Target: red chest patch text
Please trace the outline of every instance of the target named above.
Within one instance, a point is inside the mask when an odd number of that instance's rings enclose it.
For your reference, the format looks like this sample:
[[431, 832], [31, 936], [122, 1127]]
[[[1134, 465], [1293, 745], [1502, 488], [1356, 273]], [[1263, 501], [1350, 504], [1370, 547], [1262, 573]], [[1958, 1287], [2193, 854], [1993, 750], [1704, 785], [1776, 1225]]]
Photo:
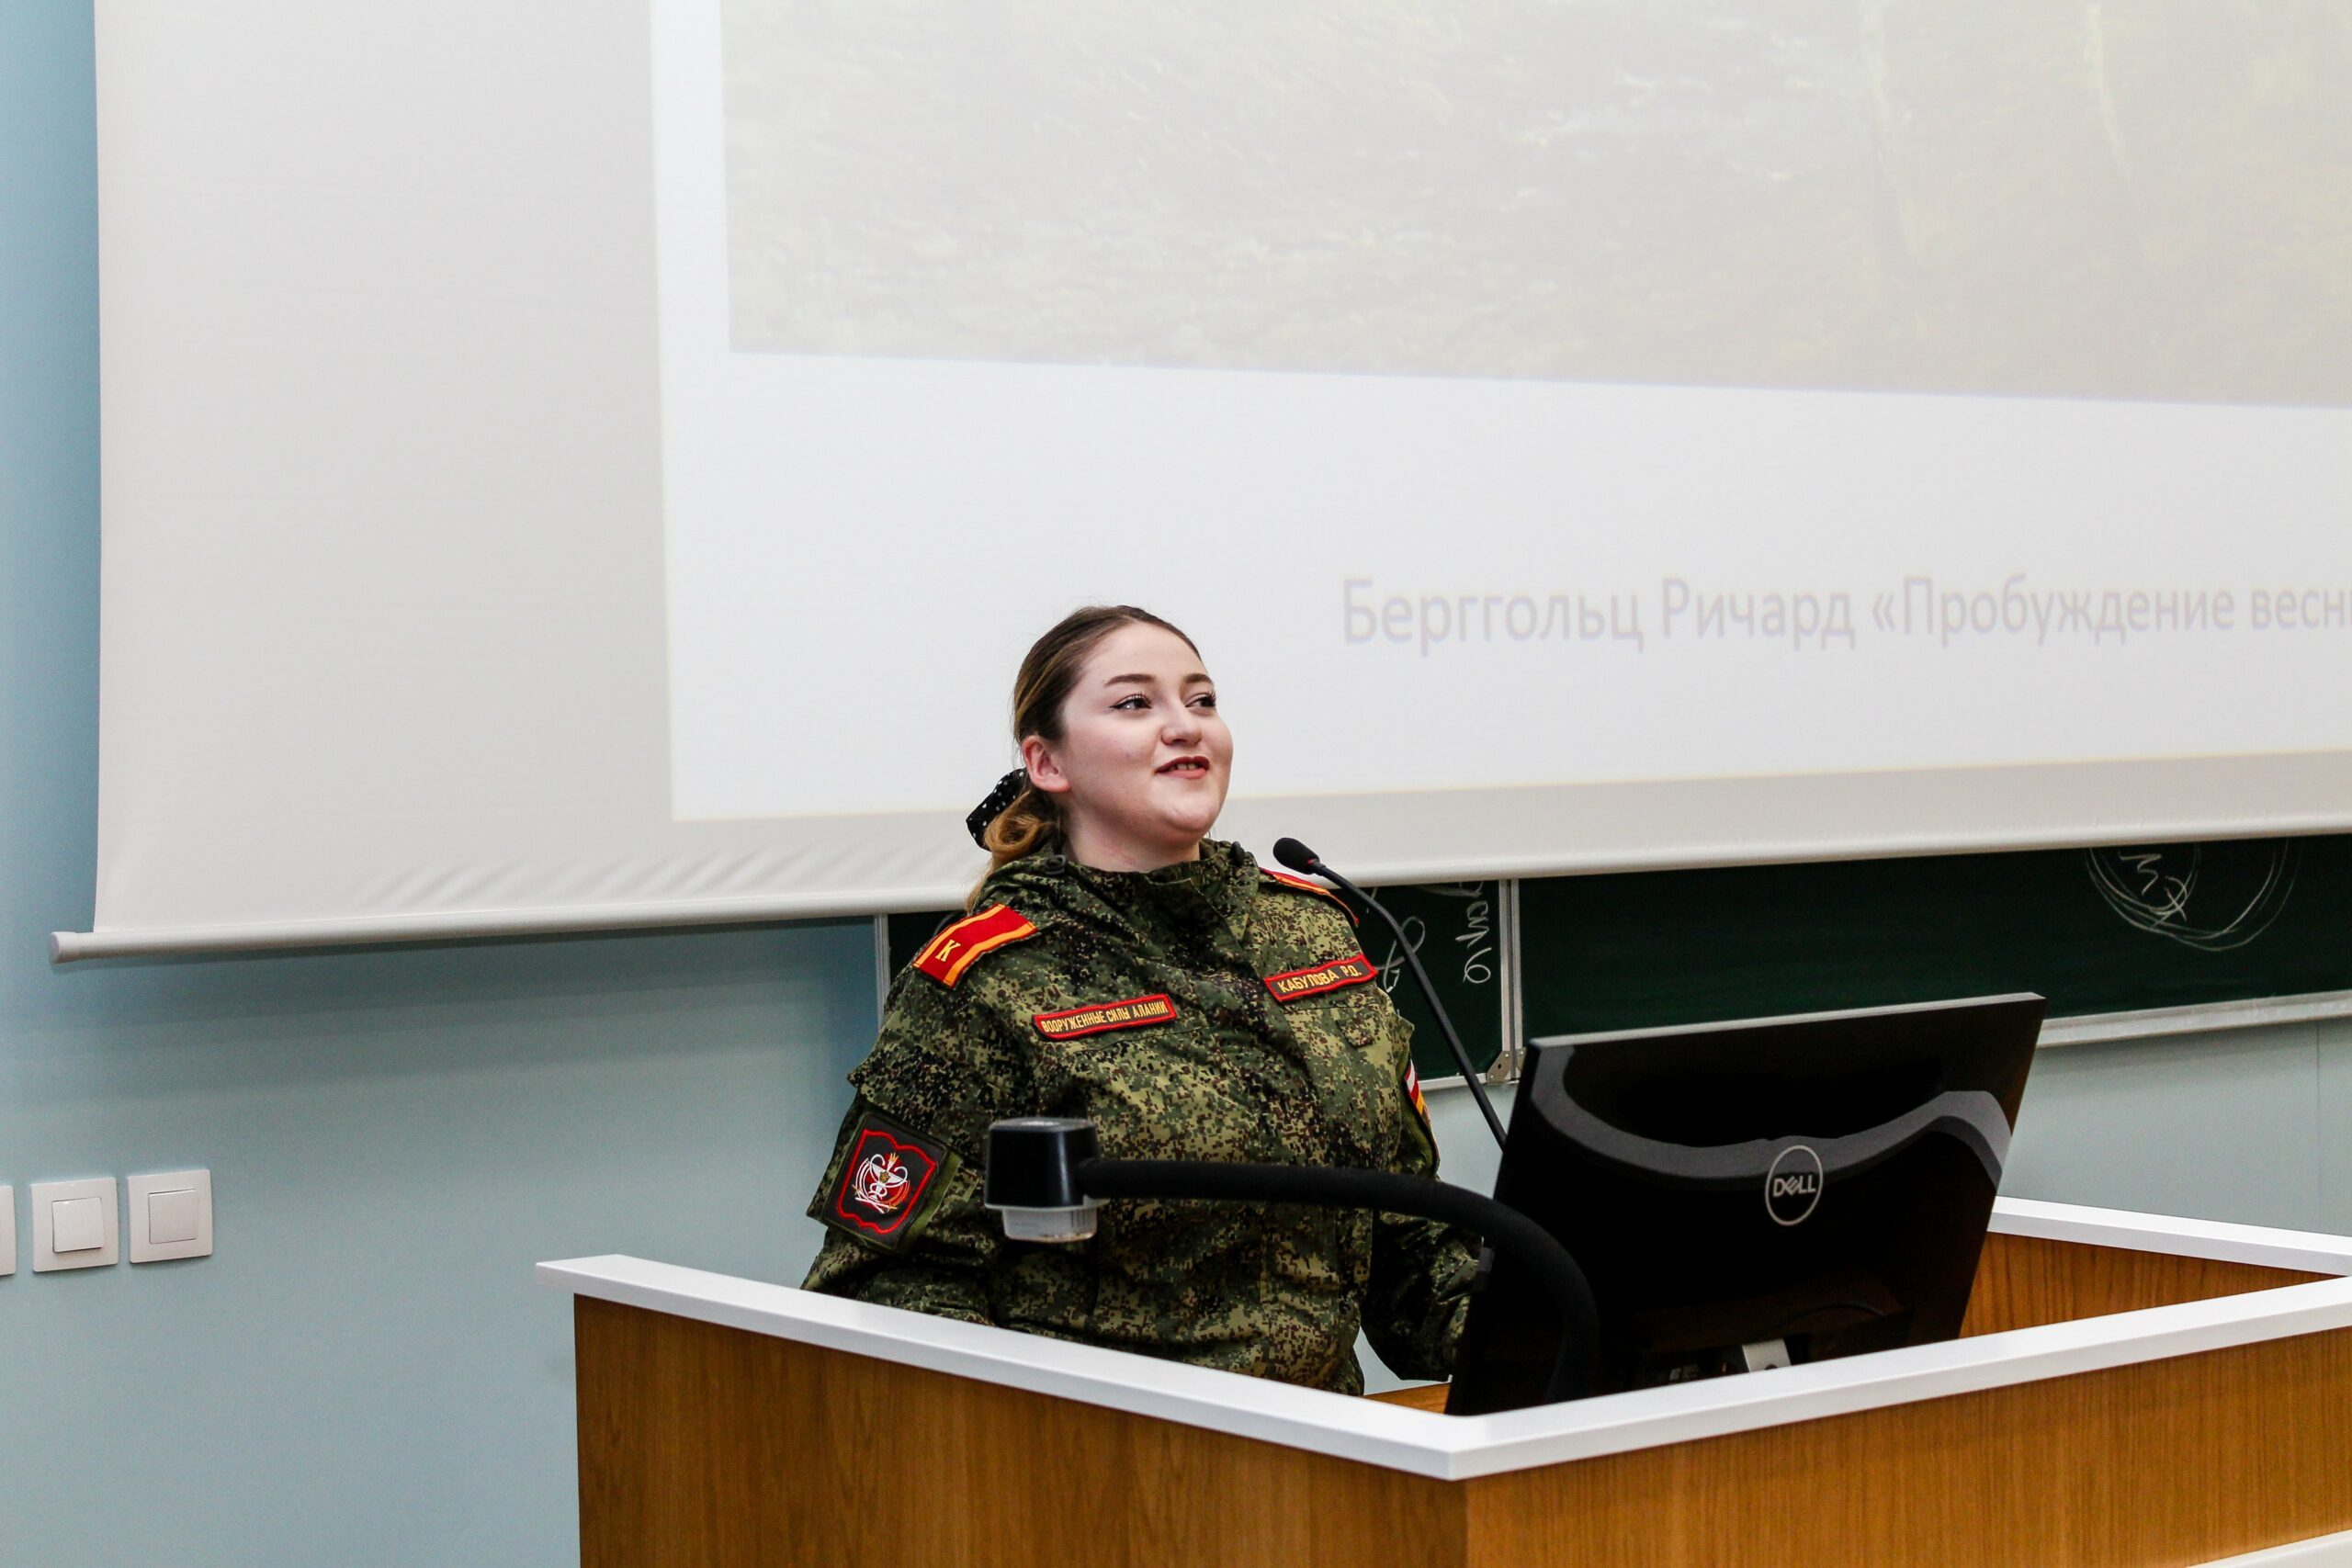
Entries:
[[1178, 1010], [1166, 994], [1154, 994], [1106, 1003], [1096, 1004], [1059, 1012], [1034, 1015], [1033, 1025], [1046, 1037], [1057, 1040], [1074, 1038], [1109, 1031], [1165, 1023], [1175, 1019]]
[[1264, 983], [1276, 1000], [1285, 1005], [1343, 987], [1373, 980], [1377, 971], [1362, 953], [1350, 957], [1264, 977]]

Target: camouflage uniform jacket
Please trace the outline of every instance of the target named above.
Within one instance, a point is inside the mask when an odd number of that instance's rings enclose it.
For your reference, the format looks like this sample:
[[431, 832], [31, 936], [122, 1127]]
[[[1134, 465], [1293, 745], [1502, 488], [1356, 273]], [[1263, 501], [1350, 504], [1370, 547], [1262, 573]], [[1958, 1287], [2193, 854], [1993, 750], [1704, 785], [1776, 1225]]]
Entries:
[[[986, 1127], [997, 1118], [1044, 1113], [1093, 1118], [1106, 1156], [1320, 1164], [1434, 1175], [1437, 1157], [1408, 1059], [1410, 1030], [1378, 987], [1347, 908], [1320, 886], [1261, 870], [1245, 850], [1210, 840], [1198, 861], [1148, 873], [1104, 873], [1046, 853], [1008, 864], [983, 886], [974, 917], [944, 931], [894, 980], [875, 1049], [850, 1076], [859, 1093], [810, 1213], [831, 1227], [805, 1282], [813, 1290], [1353, 1393], [1363, 1387], [1352, 1348], [1360, 1325], [1387, 1365], [1403, 1377], [1443, 1377], [1449, 1370], [1475, 1266], [1475, 1249], [1459, 1231], [1402, 1216], [1297, 1206], [1121, 1200], [1103, 1204], [1092, 1240], [1063, 1247], [1008, 1242], [980, 1199]], [[909, 1194], [902, 1225], [887, 1235], [869, 1221]], [[900, 1184], [855, 1198], [861, 1169]], [[890, 1147], [902, 1148], [923, 1178], [910, 1187]], [[902, 1134], [931, 1145], [934, 1164], [893, 1138]]]

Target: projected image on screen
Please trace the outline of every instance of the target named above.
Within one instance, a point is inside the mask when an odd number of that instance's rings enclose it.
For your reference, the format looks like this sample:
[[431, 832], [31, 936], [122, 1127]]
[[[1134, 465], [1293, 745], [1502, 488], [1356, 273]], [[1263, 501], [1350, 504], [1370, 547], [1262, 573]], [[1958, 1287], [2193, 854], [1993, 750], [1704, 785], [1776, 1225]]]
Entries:
[[650, 0], [616, 6], [438, 0], [389, 26], [384, 6], [103, 4], [96, 7], [105, 560], [94, 953], [945, 908], [981, 865], [962, 818], [1012, 759], [1007, 691], [1024, 648], [1075, 604], [1142, 603], [1197, 637], [1238, 743], [1224, 832], [1261, 852], [1295, 833], [1369, 883], [1425, 884], [1613, 869], [2352, 832], [2352, 0]]
[[[1846, 0], [1145, 5], [1133, 0], [658, 0], [655, 36], [672, 807], [680, 821], [874, 818], [950, 823], [1009, 757], [1004, 688], [1027, 640], [1075, 603], [1145, 602], [1199, 637], [1240, 739], [1233, 821], [1361, 818], [1399, 843], [1472, 828], [1543, 863], [1939, 844], [1978, 807], [2022, 840], [2100, 841], [2090, 821], [2271, 822], [2236, 779], [2192, 813], [2150, 767], [2352, 750], [2352, 41], [2336, 6]], [[1610, 827], [1596, 800], [1662, 801], [1657, 783], [1737, 788], [1705, 809]], [[1467, 852], [1413, 869], [1466, 874], [1503, 863]], [[808, 767], [809, 737], [855, 766]], [[1476, 790], [1476, 811], [1414, 803]]]
[[2345, 402], [2352, 388], [2352, 36], [2335, 5], [1836, 0], [1325, 4], [1283, 0], [1148, 6], [1092, 0], [729, 0], [726, 6], [726, 140], [731, 341], [741, 351], [947, 359], [2275, 402]]

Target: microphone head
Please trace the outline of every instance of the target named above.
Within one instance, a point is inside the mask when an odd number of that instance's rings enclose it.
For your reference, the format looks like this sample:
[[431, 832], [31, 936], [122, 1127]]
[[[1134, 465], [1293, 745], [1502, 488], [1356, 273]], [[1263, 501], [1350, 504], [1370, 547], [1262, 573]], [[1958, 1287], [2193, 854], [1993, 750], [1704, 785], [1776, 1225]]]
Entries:
[[1285, 837], [1277, 840], [1272, 848], [1276, 860], [1286, 868], [1301, 874], [1312, 874], [1319, 864], [1319, 857], [1295, 838]]

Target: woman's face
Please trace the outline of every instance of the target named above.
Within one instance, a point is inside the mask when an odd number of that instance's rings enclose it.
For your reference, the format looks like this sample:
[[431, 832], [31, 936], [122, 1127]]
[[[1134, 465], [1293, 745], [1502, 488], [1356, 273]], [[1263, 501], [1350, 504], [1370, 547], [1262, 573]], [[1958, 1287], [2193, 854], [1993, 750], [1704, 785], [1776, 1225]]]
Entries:
[[1061, 712], [1063, 737], [1054, 743], [1033, 735], [1023, 741], [1023, 756], [1033, 785], [1058, 797], [1071, 855], [1082, 863], [1108, 870], [1146, 870], [1197, 858], [1199, 842], [1218, 818], [1228, 788], [1232, 739], [1217, 710], [1214, 686], [1193, 649], [1182, 637], [1156, 626], [1130, 622], [1096, 644]]

